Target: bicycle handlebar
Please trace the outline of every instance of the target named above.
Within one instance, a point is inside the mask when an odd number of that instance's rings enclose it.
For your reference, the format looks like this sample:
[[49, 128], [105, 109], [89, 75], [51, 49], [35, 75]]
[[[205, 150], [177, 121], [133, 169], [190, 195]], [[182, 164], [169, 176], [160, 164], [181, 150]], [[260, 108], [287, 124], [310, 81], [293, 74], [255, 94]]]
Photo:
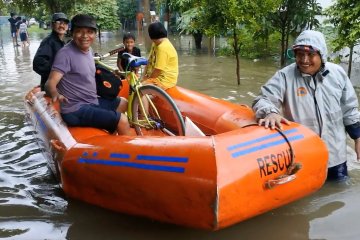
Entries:
[[101, 60], [105, 59], [105, 58], [113, 55], [119, 52], [124, 49], [125, 49], [125, 48], [124, 44], [120, 44], [120, 47], [116, 49], [112, 50], [107, 53], [103, 55], [98, 55], [100, 54], [95, 53], [94, 60]]

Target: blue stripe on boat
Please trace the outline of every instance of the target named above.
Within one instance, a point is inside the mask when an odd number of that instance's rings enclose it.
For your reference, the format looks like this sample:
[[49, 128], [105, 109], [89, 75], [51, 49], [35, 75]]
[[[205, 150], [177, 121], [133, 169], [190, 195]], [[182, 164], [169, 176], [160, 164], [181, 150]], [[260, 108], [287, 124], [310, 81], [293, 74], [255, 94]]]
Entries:
[[109, 166], [124, 167], [128, 167], [142, 169], [147, 170], [162, 171], [169, 172], [184, 173], [185, 169], [184, 167], [164, 166], [157, 165], [143, 164], [129, 162], [113, 161], [109, 160], [93, 159], [89, 159], [79, 158], [78, 162], [80, 163], [91, 164], [105, 165]]
[[176, 157], [164, 156], [160, 156], [142, 155], [138, 155], [136, 159], [139, 160], [147, 160], [156, 161], [173, 162], [188, 162], [188, 158], [184, 157]]
[[[234, 145], [228, 147], [227, 150], [230, 151], [234, 150], [238, 148], [244, 147], [257, 143], [264, 141], [281, 136], [280, 133], [276, 132], [277, 133], [272, 134], [262, 137], [254, 139], [244, 142]], [[285, 134], [290, 134], [298, 131], [298, 129], [292, 129], [288, 130], [282, 132]]]
[[110, 158], [118, 158], [129, 159], [130, 157], [130, 155], [128, 154], [115, 153], [111, 153], [110, 156]]
[[47, 129], [47, 128], [46, 124], [45, 124], [40, 115], [36, 112], [34, 112], [35, 116], [38, 121], [41, 128], [45, 133]]
[[[287, 142], [286, 141], [285, 139], [281, 139], [279, 140], [263, 144], [258, 146], [247, 148], [247, 149], [232, 153], [232, 157], [234, 158], [245, 155], [251, 153], [268, 148], [279, 145]], [[304, 135], [294, 135], [296, 136], [289, 137], [287, 138], [289, 142], [296, 141], [304, 138]]]

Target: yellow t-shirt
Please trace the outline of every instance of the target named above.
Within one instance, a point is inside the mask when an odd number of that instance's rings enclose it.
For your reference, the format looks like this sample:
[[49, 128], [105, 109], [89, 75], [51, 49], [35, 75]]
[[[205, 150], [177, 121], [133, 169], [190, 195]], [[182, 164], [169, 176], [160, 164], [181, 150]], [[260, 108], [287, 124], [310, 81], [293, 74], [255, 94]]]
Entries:
[[176, 50], [171, 43], [167, 37], [158, 45], [152, 43], [152, 47], [150, 52], [148, 65], [147, 70], [147, 75], [151, 75], [154, 68], [161, 70], [161, 74], [156, 78], [165, 88], [169, 88], [175, 86], [177, 82], [178, 74], [178, 56]]

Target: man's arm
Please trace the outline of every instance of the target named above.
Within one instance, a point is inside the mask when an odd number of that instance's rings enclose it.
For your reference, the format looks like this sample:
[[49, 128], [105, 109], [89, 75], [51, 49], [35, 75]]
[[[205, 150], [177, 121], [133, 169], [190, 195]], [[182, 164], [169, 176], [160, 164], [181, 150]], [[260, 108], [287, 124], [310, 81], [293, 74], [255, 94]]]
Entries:
[[57, 85], [60, 81], [62, 79], [63, 75], [62, 73], [55, 70], [52, 70], [50, 73], [49, 77], [45, 84], [45, 90], [48, 96], [49, 95], [51, 97], [53, 102], [57, 101], [58, 99], [60, 102], [67, 101], [65, 102], [69, 101], [62, 95], [57, 91]]
[[41, 44], [36, 53], [33, 62], [33, 70], [40, 75], [49, 75], [51, 70], [51, 60], [54, 56], [53, 55], [51, 46], [47, 43], [43, 43], [45, 44]]
[[258, 97], [256, 97], [252, 105], [254, 111], [258, 120], [258, 124], [263, 126], [267, 128], [275, 129], [275, 127], [279, 127], [281, 129], [282, 127], [281, 122], [289, 126], [290, 122], [287, 119], [280, 115], [280, 110], [282, 106], [285, 92], [285, 85], [282, 73], [279, 70], [273, 77], [269, 79], [267, 83], [261, 87], [260, 94]]

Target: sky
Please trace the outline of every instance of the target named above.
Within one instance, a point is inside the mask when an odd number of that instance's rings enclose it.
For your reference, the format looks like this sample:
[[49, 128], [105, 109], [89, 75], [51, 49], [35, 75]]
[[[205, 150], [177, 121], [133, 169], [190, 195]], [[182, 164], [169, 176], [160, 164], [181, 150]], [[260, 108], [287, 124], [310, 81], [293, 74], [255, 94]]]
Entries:
[[323, 8], [326, 8], [333, 4], [334, 1], [335, 3], [335, 0], [317, 0], [318, 2], [319, 3], [320, 3]]

